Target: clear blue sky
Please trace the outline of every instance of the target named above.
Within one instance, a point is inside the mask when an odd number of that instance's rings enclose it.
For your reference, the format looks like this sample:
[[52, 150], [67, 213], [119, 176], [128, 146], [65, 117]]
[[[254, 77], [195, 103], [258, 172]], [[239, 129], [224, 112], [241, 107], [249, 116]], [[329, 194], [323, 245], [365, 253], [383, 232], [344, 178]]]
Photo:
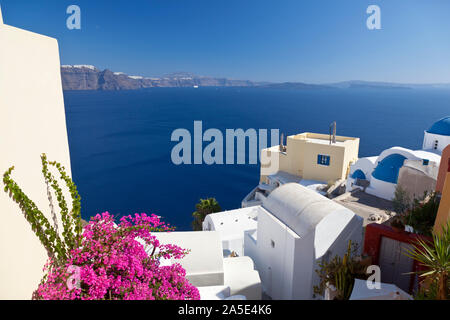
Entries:
[[[5, 23], [54, 37], [59, 40], [62, 64], [90, 64], [133, 75], [154, 76], [177, 71], [185, 71], [205, 75], [265, 81], [300, 81], [318, 83], [352, 80], [364, 80], [421, 83], [450, 82], [450, 0], [412, 0], [402, 1], [388, 0], [190, 0], [70, 0], [0, 0]], [[72, 4], [80, 5], [82, 17], [82, 30], [71, 30], [66, 29], [66, 8]], [[366, 8], [371, 4], [380, 5], [382, 30], [368, 30], [366, 26]]]

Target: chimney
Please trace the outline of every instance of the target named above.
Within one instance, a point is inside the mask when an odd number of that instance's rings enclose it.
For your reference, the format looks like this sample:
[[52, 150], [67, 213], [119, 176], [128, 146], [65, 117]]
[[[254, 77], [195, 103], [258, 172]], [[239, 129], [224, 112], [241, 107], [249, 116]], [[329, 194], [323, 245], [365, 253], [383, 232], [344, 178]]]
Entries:
[[284, 133], [281, 133], [280, 140], [279, 150], [282, 152], [286, 151], [285, 150], [284, 145]]
[[336, 134], [337, 124], [335, 120], [333, 123], [333, 143], [336, 143]]
[[336, 121], [333, 121], [330, 125], [330, 144], [335, 144], [336, 142], [336, 127], [337, 125]]

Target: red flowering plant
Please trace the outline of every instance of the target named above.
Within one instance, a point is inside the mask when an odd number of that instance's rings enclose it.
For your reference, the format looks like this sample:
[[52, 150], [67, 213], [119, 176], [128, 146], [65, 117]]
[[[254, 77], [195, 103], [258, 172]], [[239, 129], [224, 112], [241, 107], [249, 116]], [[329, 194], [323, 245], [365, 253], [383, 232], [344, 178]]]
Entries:
[[[161, 244], [153, 233], [174, 230], [154, 215], [137, 214], [120, 218], [120, 224], [115, 224], [114, 217], [107, 212], [94, 216], [85, 227], [81, 229], [80, 198], [72, 181], [66, 175], [63, 167], [56, 163], [47, 161], [44, 154], [42, 158], [44, 176], [48, 186], [52, 187], [56, 195], [61, 211], [62, 224], [64, 228], [62, 240], [57, 229], [57, 222], [52, 226], [31, 200], [26, 197], [17, 185], [10, 177], [13, 167], [4, 174], [5, 189], [20, 206], [29, 222], [49, 253], [49, 260], [43, 269], [46, 273], [32, 298], [42, 300], [57, 300], [61, 299], [80, 300], [156, 300], [167, 299], [198, 300], [200, 296], [197, 288], [190, 284], [186, 277], [186, 272], [179, 263], [167, 265], [161, 263], [163, 259], [181, 259], [189, 252], [175, 245]], [[72, 211], [69, 213], [64, 197], [48, 168], [48, 164], [56, 167], [69, 188], [73, 201]]]

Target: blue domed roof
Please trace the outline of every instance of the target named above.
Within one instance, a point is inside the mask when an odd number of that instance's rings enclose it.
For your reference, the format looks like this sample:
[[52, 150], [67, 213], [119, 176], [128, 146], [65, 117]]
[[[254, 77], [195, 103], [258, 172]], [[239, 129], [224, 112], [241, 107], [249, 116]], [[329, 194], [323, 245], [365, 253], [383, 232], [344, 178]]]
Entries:
[[380, 161], [375, 169], [372, 174], [373, 177], [379, 180], [387, 182], [396, 184], [398, 180], [399, 170], [403, 165], [406, 158], [400, 154], [391, 154]]
[[440, 135], [450, 136], [450, 117], [446, 117], [442, 119], [441, 119], [433, 124], [427, 132], [430, 133]]
[[366, 180], [366, 177], [363, 171], [359, 169], [357, 170], [352, 174], [352, 178], [355, 179], [359, 179]]

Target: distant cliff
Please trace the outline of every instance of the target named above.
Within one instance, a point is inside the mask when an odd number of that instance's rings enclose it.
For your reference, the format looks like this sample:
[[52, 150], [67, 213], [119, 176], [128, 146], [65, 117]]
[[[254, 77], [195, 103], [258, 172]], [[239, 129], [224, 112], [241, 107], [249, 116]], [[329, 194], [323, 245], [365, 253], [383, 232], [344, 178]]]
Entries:
[[234, 80], [223, 78], [200, 76], [190, 73], [173, 73], [160, 77], [152, 77], [132, 76], [119, 72], [113, 72], [107, 69], [102, 71], [93, 66], [87, 65], [65, 65], [61, 67], [62, 82], [64, 90], [132, 90], [155, 87], [192, 87], [196, 86], [203, 87], [256, 87], [276, 89], [302, 90], [335, 89], [441, 89], [450, 89], [450, 84], [445, 83], [437, 84], [409, 84], [382, 82], [360, 81], [346, 81], [337, 83], [319, 84], [311, 84], [299, 82], [286, 82], [280, 83], [260, 82], [256, 82], [245, 80]]
[[232, 80], [224, 78], [219, 78], [200, 76], [188, 73], [175, 73], [164, 76], [160, 78], [153, 78], [138, 76], [131, 76], [118, 72], [113, 72], [107, 69], [102, 71], [93, 66], [87, 65], [80, 65], [68, 66], [66, 65], [61, 67], [62, 84], [64, 90], [131, 90], [155, 87], [187, 87], [202, 86], [249, 87], [258, 85], [258, 83], [245, 80]]

